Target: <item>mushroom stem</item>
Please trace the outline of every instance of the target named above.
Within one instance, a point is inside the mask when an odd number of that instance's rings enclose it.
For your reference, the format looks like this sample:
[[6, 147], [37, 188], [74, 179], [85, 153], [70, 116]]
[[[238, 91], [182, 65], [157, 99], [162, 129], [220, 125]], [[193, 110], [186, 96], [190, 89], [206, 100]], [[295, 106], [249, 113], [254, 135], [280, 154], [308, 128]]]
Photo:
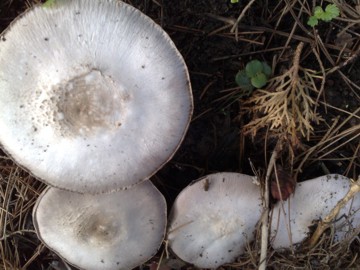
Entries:
[[319, 221], [318, 225], [315, 231], [311, 237], [306, 244], [306, 246], [310, 249], [314, 247], [318, 241], [320, 237], [327, 228], [329, 228], [332, 222], [337, 216], [341, 210], [359, 191], [360, 193], [360, 174], [357, 181], [352, 182], [351, 186], [349, 190], [343, 199], [341, 199], [331, 211], [324, 219]]
[[268, 245], [269, 223], [269, 179], [271, 175], [272, 171], [275, 166], [275, 163], [281, 146], [280, 141], [281, 140], [278, 140], [271, 157], [268, 165], [267, 172], [265, 178], [264, 201], [264, 207], [262, 216], [261, 221], [261, 246], [260, 261], [259, 270], [265, 270], [266, 268], [267, 249]]

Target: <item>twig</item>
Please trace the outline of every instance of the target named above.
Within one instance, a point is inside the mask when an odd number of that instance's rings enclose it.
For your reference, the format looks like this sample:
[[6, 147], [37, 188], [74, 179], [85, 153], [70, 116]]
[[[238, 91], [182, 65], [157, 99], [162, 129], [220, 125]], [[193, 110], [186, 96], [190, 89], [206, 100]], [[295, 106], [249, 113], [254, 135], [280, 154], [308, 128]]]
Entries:
[[24, 230], [20, 230], [12, 232], [6, 235], [2, 235], [4, 236], [0, 237], [0, 241], [3, 241], [10, 237], [11, 237], [18, 234], [23, 235], [25, 233], [34, 233], [35, 235], [36, 231], [34, 230], [22, 229]]
[[337, 204], [331, 211], [324, 219], [320, 221], [315, 231], [309, 240], [307, 244], [308, 248], [312, 248], [314, 247], [325, 230], [330, 227], [331, 223], [336, 217], [339, 213], [342, 208], [360, 191], [360, 176], [359, 176], [357, 181], [352, 183], [350, 188], [348, 192], [343, 199], [340, 200]]
[[42, 253], [45, 248], [46, 248], [44, 244], [40, 244], [36, 249], [34, 253], [26, 262], [21, 269], [23, 270], [28, 268], [29, 265]]
[[281, 144], [281, 140], [279, 139], [275, 147], [269, 162], [265, 179], [264, 203], [264, 207], [262, 216], [261, 221], [262, 224], [261, 229], [261, 246], [260, 261], [259, 270], [265, 270], [266, 268], [266, 262], [268, 245], [269, 215], [269, 179], [270, 177], [276, 161]]
[[250, 8], [255, 1], [256, 0], [251, 0], [245, 7], [242, 11], [238, 18], [237, 19], [235, 23], [231, 29], [230, 32], [232, 33], [237, 29], [238, 25], [241, 20], [245, 15], [246, 11]]

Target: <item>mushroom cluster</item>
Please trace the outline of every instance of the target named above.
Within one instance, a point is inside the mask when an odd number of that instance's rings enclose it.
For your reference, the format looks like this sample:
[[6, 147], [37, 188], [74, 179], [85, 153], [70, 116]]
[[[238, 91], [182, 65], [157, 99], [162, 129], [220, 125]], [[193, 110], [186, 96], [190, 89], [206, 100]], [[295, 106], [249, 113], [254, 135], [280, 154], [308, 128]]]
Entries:
[[[7, 154], [36, 177], [50, 185], [40, 196], [33, 210], [34, 225], [40, 239], [51, 249], [69, 263], [83, 269], [130, 269], [146, 261], [156, 253], [165, 235], [166, 219], [166, 204], [163, 196], [148, 179], [155, 173], [173, 156], [183, 139], [192, 116], [193, 104], [188, 71], [183, 59], [168, 35], [148, 17], [129, 5], [117, 0], [56, 0], [50, 5], [36, 5], [19, 17], [0, 36], [0, 145]], [[183, 260], [203, 268], [213, 268], [234, 261], [254, 238], [253, 234], [262, 212], [261, 188], [254, 184], [251, 176], [234, 173], [218, 173], [206, 176], [194, 182], [180, 193], [172, 208], [166, 237], [173, 252]], [[346, 193], [350, 184], [349, 179], [330, 175], [298, 184], [296, 191], [284, 204], [291, 203], [289, 208], [280, 203], [273, 210], [271, 235], [273, 248], [288, 247], [303, 240], [313, 220], [323, 218]], [[360, 199], [358, 195], [340, 214], [346, 216], [346, 231], [336, 223], [336, 238], [343, 239], [348, 231], [359, 226]]]
[[[177, 197], [170, 213], [167, 237], [169, 247], [179, 258], [200, 268], [216, 268], [226, 263], [233, 262], [244, 250], [247, 244], [254, 239], [254, 233], [262, 212], [261, 188], [253, 183], [253, 177], [246, 175], [234, 173], [218, 173], [209, 175], [195, 181], [183, 190]], [[295, 244], [302, 242], [308, 235], [312, 222], [326, 217], [339, 201], [343, 199], [348, 192], [351, 185], [351, 180], [345, 177], [333, 174], [298, 183], [294, 194], [289, 197], [286, 201], [277, 203], [272, 211], [270, 232], [273, 249], [288, 248]], [[358, 195], [341, 209], [338, 215], [339, 219], [333, 224], [335, 241], [341, 241], [347, 237], [359, 231], [360, 221], [360, 196]]]
[[36, 5], [17, 18], [0, 36], [0, 145], [13, 160], [40, 180], [51, 186], [42, 193], [33, 211], [34, 224], [39, 237], [46, 245], [66, 261], [83, 269], [127, 269], [135, 267], [147, 260], [157, 251], [164, 237], [166, 222], [166, 206], [164, 198], [148, 179], [172, 157], [182, 141], [188, 127], [192, 113], [193, 105], [189, 75], [184, 60], [167, 34], [152, 20], [133, 7], [118, 0], [56, 0], [46, 5]]

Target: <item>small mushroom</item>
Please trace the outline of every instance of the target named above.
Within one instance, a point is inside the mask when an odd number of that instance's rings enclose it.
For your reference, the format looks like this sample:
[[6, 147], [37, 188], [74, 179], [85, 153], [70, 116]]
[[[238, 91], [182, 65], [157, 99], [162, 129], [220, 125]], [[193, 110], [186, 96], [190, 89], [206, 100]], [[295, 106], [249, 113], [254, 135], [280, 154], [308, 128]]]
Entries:
[[251, 176], [235, 173], [216, 173], [204, 177], [191, 184], [178, 195], [170, 214], [168, 232], [167, 237], [169, 245], [172, 250], [179, 258], [196, 266], [202, 268], [216, 268], [223, 264], [231, 262], [243, 252], [247, 243], [253, 240], [253, 233], [255, 230], [255, 226], [261, 215], [262, 207], [260, 187], [254, 184]]
[[[280, 202], [274, 207], [273, 211], [271, 227], [271, 245], [276, 249], [289, 248], [303, 241], [309, 234], [309, 227], [317, 221], [326, 217], [339, 201], [345, 197], [350, 187], [351, 181], [346, 177], [334, 174], [330, 174], [313, 179], [298, 183], [294, 194], [287, 200], [282, 203]], [[338, 220], [332, 225], [335, 230], [335, 240], [339, 241], [345, 238], [349, 234], [353, 233], [360, 224], [360, 197], [358, 193], [340, 212], [338, 216]]]
[[66, 261], [73, 265], [82, 269], [93, 270], [131, 269], [150, 259], [157, 251], [164, 237], [166, 225], [166, 204], [163, 196], [149, 180], [128, 189], [108, 194], [91, 195], [87, 194], [80, 194], [49, 187], [40, 196], [33, 210], [34, 225], [38, 235], [42, 242]]
[[182, 57], [167, 34], [148, 17], [129, 5], [117, 0], [56, 0], [51, 6], [36, 5], [20, 16], [0, 36], [0, 145], [17, 163], [48, 184], [56, 187], [79, 192], [106, 192], [131, 186], [151, 176], [172, 157], [181, 142], [188, 127], [193, 107], [191, 90], [187, 68]]

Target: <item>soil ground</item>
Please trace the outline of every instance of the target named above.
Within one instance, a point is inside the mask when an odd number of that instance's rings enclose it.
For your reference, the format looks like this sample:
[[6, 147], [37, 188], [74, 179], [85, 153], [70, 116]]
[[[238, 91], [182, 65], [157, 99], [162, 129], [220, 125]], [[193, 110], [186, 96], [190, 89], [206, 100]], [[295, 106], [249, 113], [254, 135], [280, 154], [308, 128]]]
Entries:
[[[282, 146], [277, 163], [286, 176], [283, 180], [284, 186], [295, 181], [299, 182], [329, 173], [339, 173], [355, 180], [360, 174], [360, 59], [360, 1], [305, 1], [297, 0], [275, 1], [241, 1], [232, 5], [229, 0], [185, 0], [179, 1], [129, 0], [126, 2], [141, 10], [162, 26], [172, 39], [183, 56], [188, 67], [194, 96], [195, 110], [186, 138], [174, 158], [159, 171], [152, 179], [167, 199], [170, 208], [177, 194], [193, 180], [212, 172], [231, 171], [254, 175], [250, 162], [260, 178], [264, 179], [270, 157], [277, 143]], [[0, 203], [0, 254], [0, 269], [55, 269], [53, 264], [62, 260], [41, 245], [33, 231], [31, 219], [31, 208], [44, 186], [14, 164], [1, 152], [0, 169], [1, 198]], [[247, 94], [235, 82], [235, 74], [253, 59], [267, 62], [273, 69], [271, 78], [277, 78], [294, 66], [294, 57], [300, 42], [304, 45], [299, 56], [299, 74], [291, 73], [290, 81], [310, 79], [311, 83], [304, 94], [314, 102], [309, 112], [315, 116], [307, 122], [312, 129], [301, 129], [302, 120], [289, 109], [288, 114], [294, 118], [295, 127], [291, 128], [289, 122], [282, 120], [279, 125], [272, 126], [274, 120], [267, 118], [265, 110], [257, 101], [262, 97], [259, 89]], [[359, 255], [360, 239], [356, 235], [348, 245], [334, 245], [329, 239], [329, 235], [325, 235], [320, 245], [310, 252], [279, 253], [269, 249], [268, 269], [293, 269], [297, 267], [311, 269], [360, 269]], [[0, 31], [4, 30], [13, 19], [37, 1], [3, 0], [0, 4]], [[314, 29], [306, 23], [315, 5], [325, 5], [334, 2], [340, 9], [340, 16], [328, 22], [320, 22]], [[258, 265], [258, 243], [253, 243], [248, 252], [235, 263], [225, 266], [229, 269], [255, 269]], [[243, 10], [245, 14], [235, 27], [236, 31], [230, 31]], [[275, 93], [275, 87], [271, 90], [270, 83], [262, 88], [270, 93]], [[256, 124], [256, 119], [262, 119], [262, 124]], [[185, 265], [183, 269], [192, 267]]]

